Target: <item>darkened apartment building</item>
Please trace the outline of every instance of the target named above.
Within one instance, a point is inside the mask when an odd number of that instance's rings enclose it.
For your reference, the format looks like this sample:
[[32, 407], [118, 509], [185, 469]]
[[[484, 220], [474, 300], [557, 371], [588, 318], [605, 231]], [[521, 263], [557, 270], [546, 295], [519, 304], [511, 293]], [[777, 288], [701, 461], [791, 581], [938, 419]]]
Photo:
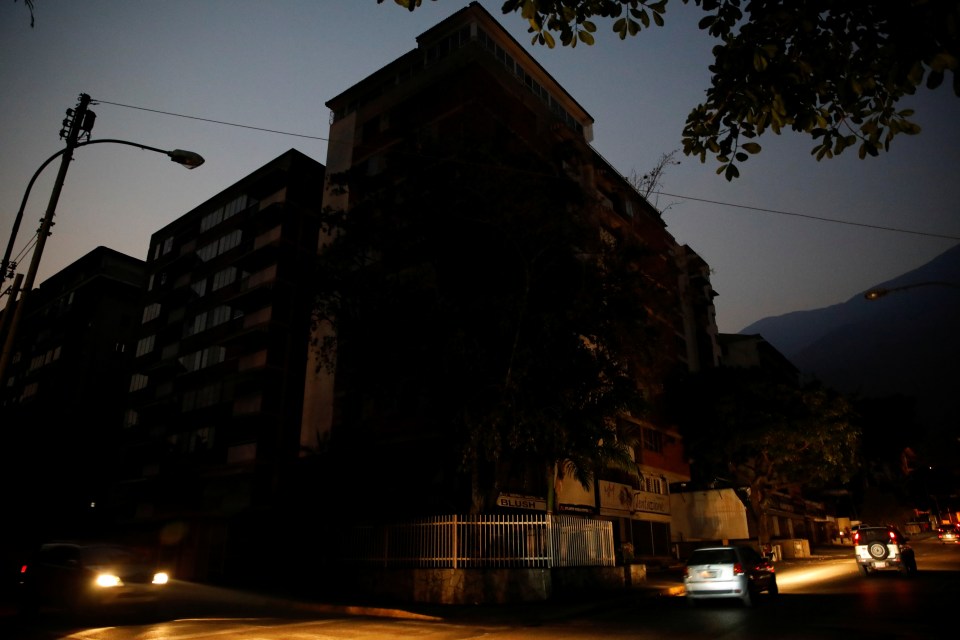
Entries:
[[26, 298], [27, 307], [18, 328], [6, 379], [0, 382], [0, 421], [5, 433], [2, 463], [2, 496], [16, 525], [7, 527], [7, 533], [27, 545], [46, 537], [75, 535], [100, 524], [102, 511], [117, 469], [118, 442], [145, 281], [145, 262], [105, 247], [100, 246], [47, 279]]
[[221, 577], [228, 555], [240, 555], [275, 515], [286, 481], [285, 472], [299, 456], [303, 382], [312, 299], [310, 287], [317, 244], [324, 166], [295, 150], [290, 150], [154, 233], [150, 240], [144, 301], [138, 324], [123, 432], [124, 479], [114, 499], [119, 523], [149, 531], [159, 528], [162, 540], [177, 550], [180, 576]]
[[[657, 330], [658, 375], [716, 365], [718, 353], [709, 267], [693, 250], [674, 241], [658, 211], [590, 145], [594, 120], [580, 103], [552, 78], [478, 3], [472, 3], [417, 37], [417, 47], [326, 102], [332, 113], [324, 206], [349, 213], [389, 192], [395, 193], [396, 217], [415, 212], [419, 203], [468, 209], [473, 201], [498, 202], [518, 210], [552, 208], [561, 217], [577, 206], [594, 222], [589, 238], [581, 238], [585, 247], [631, 241], [644, 246], [644, 256], [637, 266], [665, 305], [650, 313]], [[394, 385], [401, 391], [388, 398], [369, 388], [376, 376], [350, 368], [350, 347], [357, 353], [355, 342], [337, 355], [344, 366], [324, 368], [316, 348], [310, 354], [302, 433], [324, 439], [362, 441], [366, 455], [363, 467], [345, 471], [343, 489], [359, 492], [346, 502], [363, 507], [367, 516], [466, 511], [470, 506], [457, 491], [452, 470], [457, 455], [443, 446], [443, 425], [418, 422], [416, 383]], [[584, 488], [569, 478], [551, 487], [542, 475], [532, 474], [503, 485], [498, 502], [489, 509], [507, 512], [546, 510], [547, 494], [555, 491], [557, 512], [582, 513], [613, 521], [618, 543], [629, 542], [640, 555], [668, 555], [670, 542], [668, 484], [689, 480], [689, 465], [683, 453], [681, 433], [654, 413], [642, 419], [622, 416], [644, 432], [634, 452], [636, 469], [629, 479], [619, 474], [600, 475], [600, 486]], [[485, 288], [484, 269], [497, 269], [497, 259], [509, 260], [509, 254], [491, 246], [489, 257], [478, 254], [477, 275], [467, 274], [463, 287]], [[431, 374], [415, 355], [409, 355], [410, 377]], [[497, 309], [483, 310], [479, 322], [498, 323]], [[423, 265], [413, 265], [404, 273], [421, 275]], [[659, 383], [647, 388], [655, 405]], [[458, 252], [460, 240], [450, 237], [450, 251]], [[358, 377], [368, 381], [366, 390], [353, 384]], [[327, 335], [321, 325], [314, 347]], [[409, 230], [397, 222], [397, 234]], [[345, 175], [350, 186], [336, 181]]]

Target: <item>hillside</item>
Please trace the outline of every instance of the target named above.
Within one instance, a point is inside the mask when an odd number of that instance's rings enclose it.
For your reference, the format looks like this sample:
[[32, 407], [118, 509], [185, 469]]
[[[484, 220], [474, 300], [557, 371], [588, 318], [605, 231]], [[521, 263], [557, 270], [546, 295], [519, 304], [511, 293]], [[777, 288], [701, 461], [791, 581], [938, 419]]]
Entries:
[[743, 329], [740, 334], [760, 334], [796, 365], [807, 378], [815, 378], [838, 390], [867, 397], [876, 397], [897, 394], [915, 397], [918, 401], [919, 416], [924, 423], [960, 424], [960, 271], [960, 244], [919, 268], [876, 286], [890, 290], [905, 287], [873, 301], [865, 300], [861, 292], [843, 303], [820, 309], [796, 312], [760, 320]]

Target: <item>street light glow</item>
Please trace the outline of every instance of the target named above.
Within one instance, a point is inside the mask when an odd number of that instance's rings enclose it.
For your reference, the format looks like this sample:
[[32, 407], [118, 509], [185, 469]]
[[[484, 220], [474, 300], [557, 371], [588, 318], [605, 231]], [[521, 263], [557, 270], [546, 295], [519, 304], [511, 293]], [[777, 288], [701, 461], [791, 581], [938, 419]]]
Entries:
[[960, 283], [941, 281], [926, 281], [890, 288], [878, 287], [864, 292], [864, 298], [872, 301], [894, 292], [925, 286], [940, 286], [956, 288], [960, 288]]

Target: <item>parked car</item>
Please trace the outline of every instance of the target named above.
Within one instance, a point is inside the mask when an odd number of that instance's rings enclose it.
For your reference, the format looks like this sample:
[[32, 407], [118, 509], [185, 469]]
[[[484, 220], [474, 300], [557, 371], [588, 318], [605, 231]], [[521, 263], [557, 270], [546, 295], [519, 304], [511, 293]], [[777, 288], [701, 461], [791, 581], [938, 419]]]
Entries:
[[114, 605], [153, 605], [158, 603], [169, 579], [169, 573], [158, 569], [148, 555], [136, 549], [120, 545], [65, 542], [55, 542], [41, 545], [19, 572], [19, 597], [22, 610], [28, 613], [43, 608], [51, 608], [76, 614], [95, 613]]
[[943, 524], [938, 529], [938, 538], [941, 543], [960, 543], [960, 532], [954, 524]]
[[860, 573], [865, 576], [875, 571], [882, 570], [897, 570], [905, 574], [914, 574], [917, 570], [914, 550], [908, 544], [909, 538], [900, 533], [894, 526], [861, 526], [854, 532], [853, 537], [855, 556]]
[[688, 604], [693, 604], [701, 600], [720, 598], [737, 598], [746, 606], [752, 606], [757, 595], [763, 591], [775, 597], [779, 593], [774, 566], [751, 547], [735, 545], [730, 546], [707, 547], [694, 550], [687, 561], [684, 574], [684, 584]]

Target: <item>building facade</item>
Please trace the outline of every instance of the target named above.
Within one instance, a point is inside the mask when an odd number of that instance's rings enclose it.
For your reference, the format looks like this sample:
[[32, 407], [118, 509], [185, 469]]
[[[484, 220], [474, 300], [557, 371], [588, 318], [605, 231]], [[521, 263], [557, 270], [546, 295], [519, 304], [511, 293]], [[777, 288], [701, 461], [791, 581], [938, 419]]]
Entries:
[[[594, 122], [590, 114], [477, 3], [473, 3], [417, 37], [417, 47], [327, 102], [332, 114], [324, 206], [349, 213], [373, 191], [343, 186], [332, 179], [339, 175], [362, 175], [379, 186], [410, 183], [409, 166], [416, 162], [439, 175], [455, 176], [463, 191], [509, 189], [527, 180], [528, 192], [542, 188], [543, 177], [558, 175], [577, 187], [567, 206], [576, 206], [594, 221], [593, 237], [585, 243], [640, 243], [646, 251], [637, 266], [666, 304], [651, 314], [658, 329], [658, 375], [716, 365], [718, 354], [712, 292], [707, 264], [690, 248], [677, 244], [657, 210], [590, 146]], [[600, 472], [598, 485], [585, 487], [569, 478], [555, 477], [553, 488], [534, 481], [507, 482], [495, 503], [486, 507], [508, 513], [514, 510], [547, 510], [553, 491], [555, 511], [581, 513], [615, 522], [616, 541], [634, 556], [668, 555], [670, 539], [669, 484], [689, 480], [689, 465], [684, 455], [681, 434], [657, 415], [658, 383], [647, 388], [654, 411], [643, 417], [621, 416], [642, 434], [634, 448], [635, 473]], [[418, 427], [395, 419], [388, 427], [372, 428], [363, 436], [371, 451], [379, 442], [406, 464], [385, 475], [393, 488], [423, 471], [423, 483], [406, 486], [384, 501], [393, 507], [405, 500], [408, 507], [466, 509], [462, 499], [435, 500], [451, 482], [431, 481], [429, 471], [439, 469], [445, 449], [428, 450], [422, 464], [401, 451], [422, 452], [429, 446], [414, 433]], [[308, 366], [302, 432], [305, 445], [319, 446], [327, 438], [359, 427], [347, 419], [342, 403], [350, 385], [337, 370], [323, 366], [321, 354], [313, 348]], [[492, 168], [516, 167], [518, 157], [527, 163], [498, 183], [487, 178]], [[319, 326], [313, 344], [334, 333], [333, 326]], [[382, 496], [391, 486], [372, 490]]]
[[139, 322], [123, 430], [124, 480], [113, 499], [119, 521], [135, 529], [158, 530], [176, 555], [181, 577], [223, 578], [249, 546], [272, 539], [263, 531], [284, 509], [283, 491], [299, 457], [303, 380], [312, 301], [310, 290], [317, 241], [324, 166], [292, 149], [151, 235], [144, 300]]
[[6, 379], [0, 382], [0, 421], [6, 435], [0, 466], [2, 493], [10, 514], [16, 514], [17, 527], [5, 527], [4, 539], [17, 538], [15, 544], [35, 545], [44, 538], [66, 537], [99, 527], [111, 484], [116, 479], [119, 436], [130, 365], [136, 338], [145, 270], [143, 261], [100, 246], [46, 280], [26, 298], [27, 307], [19, 329]]

